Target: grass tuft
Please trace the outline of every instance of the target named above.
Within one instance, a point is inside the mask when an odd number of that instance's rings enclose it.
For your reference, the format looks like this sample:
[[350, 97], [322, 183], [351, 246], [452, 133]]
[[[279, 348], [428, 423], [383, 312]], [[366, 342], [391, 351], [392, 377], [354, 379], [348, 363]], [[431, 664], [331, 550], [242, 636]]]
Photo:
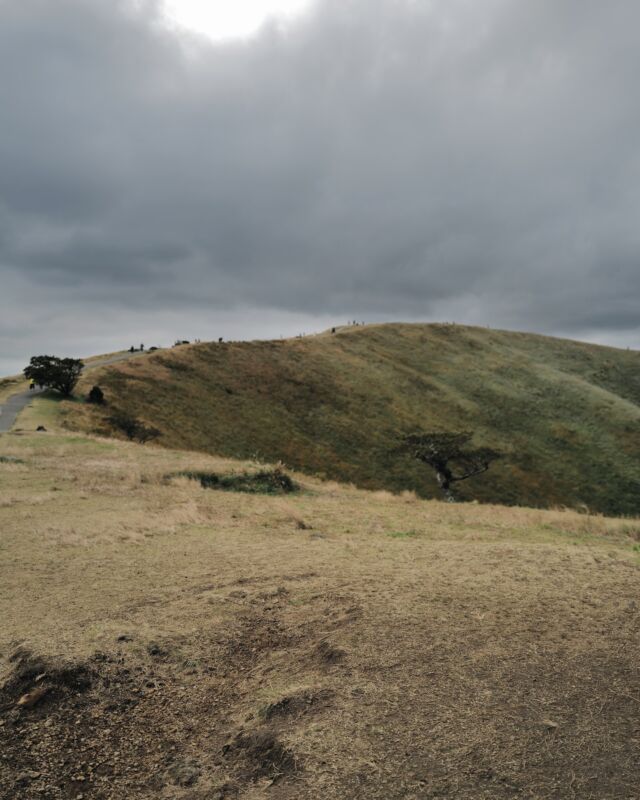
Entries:
[[388, 532], [388, 536], [392, 538], [398, 539], [402, 539], [413, 538], [417, 535], [416, 531], [410, 530], [412, 531], [396, 531]]

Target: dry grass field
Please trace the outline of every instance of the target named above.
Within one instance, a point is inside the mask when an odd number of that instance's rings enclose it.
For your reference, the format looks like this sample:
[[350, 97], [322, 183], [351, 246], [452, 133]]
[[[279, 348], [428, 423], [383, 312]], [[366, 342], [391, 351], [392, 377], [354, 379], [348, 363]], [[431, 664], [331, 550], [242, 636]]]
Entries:
[[0, 379], [0, 403], [4, 402], [12, 395], [28, 389], [28, 381], [21, 376], [11, 376]]
[[640, 607], [639, 522], [562, 512], [418, 500], [415, 495], [365, 491], [295, 475], [303, 490], [295, 495], [269, 496], [213, 491], [175, 473], [189, 468], [227, 472], [258, 467], [205, 455], [62, 433], [20, 433], [0, 436], [0, 799], [245, 800], [487, 798], [640, 798]]

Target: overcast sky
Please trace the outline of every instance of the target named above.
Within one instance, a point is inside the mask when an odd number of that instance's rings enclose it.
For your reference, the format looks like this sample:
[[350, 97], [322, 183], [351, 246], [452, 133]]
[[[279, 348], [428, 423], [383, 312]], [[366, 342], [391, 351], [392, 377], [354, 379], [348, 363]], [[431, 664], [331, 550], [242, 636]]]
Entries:
[[631, 0], [322, 0], [287, 25], [267, 24], [249, 39], [217, 42], [164, 24], [157, 3], [143, 0], [0, 0], [0, 374], [20, 370], [32, 354], [83, 355], [140, 344], [171, 344], [175, 338], [249, 338], [310, 332], [351, 319], [449, 321], [537, 331], [635, 347], [640, 343], [640, 101], [638, 96], [640, 3]]

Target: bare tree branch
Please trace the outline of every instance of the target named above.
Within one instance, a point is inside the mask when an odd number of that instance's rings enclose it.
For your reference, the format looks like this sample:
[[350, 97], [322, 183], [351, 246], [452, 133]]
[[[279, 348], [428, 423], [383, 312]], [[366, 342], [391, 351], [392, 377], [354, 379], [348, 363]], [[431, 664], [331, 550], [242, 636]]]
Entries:
[[[455, 501], [451, 485], [487, 471], [491, 463], [502, 455], [497, 451], [487, 447], [472, 449], [466, 447], [473, 437], [473, 432], [435, 432], [431, 433], [417, 432], [402, 437], [401, 449], [432, 467], [436, 473], [436, 479], [447, 500]], [[458, 474], [453, 474], [456, 466]]]

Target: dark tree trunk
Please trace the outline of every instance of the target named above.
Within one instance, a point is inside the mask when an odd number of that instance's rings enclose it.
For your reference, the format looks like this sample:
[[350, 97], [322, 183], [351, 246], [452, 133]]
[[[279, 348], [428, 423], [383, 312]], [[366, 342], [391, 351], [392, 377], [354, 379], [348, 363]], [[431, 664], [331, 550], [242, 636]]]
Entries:
[[436, 468], [436, 475], [437, 481], [448, 503], [449, 502], [455, 502], [455, 497], [452, 490], [451, 485], [453, 481], [453, 476], [450, 470], [445, 465], [441, 465]]

